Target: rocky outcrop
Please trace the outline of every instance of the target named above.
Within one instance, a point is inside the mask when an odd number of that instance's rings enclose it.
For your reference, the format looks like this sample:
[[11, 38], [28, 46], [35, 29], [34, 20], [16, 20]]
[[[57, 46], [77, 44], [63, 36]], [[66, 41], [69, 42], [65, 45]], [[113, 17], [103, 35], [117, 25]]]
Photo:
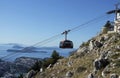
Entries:
[[109, 63], [108, 59], [96, 59], [94, 62], [94, 64], [95, 70], [99, 70], [106, 67], [110, 62]]
[[89, 47], [85, 46], [87, 47], [82, 47], [77, 50], [78, 53], [87, 53], [89, 51]]
[[0, 77], [4, 75], [5, 72], [9, 72], [10, 70], [10, 65], [12, 65], [12, 63], [8, 62], [0, 61]]
[[95, 49], [93, 48], [98, 48], [102, 47], [103, 44], [101, 42], [93, 40], [91, 40], [89, 44], [90, 51], [91, 50]]
[[[37, 76], [36, 74], [35, 77], [36, 78], [119, 78], [120, 76], [120, 43], [120, 34], [116, 33], [111, 33], [113, 34], [102, 34], [98, 35], [95, 37], [91, 39], [87, 42], [84, 42], [77, 51], [67, 58], [65, 58], [58, 60], [58, 62], [48, 69], [44, 69], [46, 70], [43, 72], [38, 72]], [[114, 73], [116, 74], [113, 74]]]
[[24, 57], [19, 57], [21, 58], [16, 58], [15, 62], [13, 62], [17, 65], [27, 67], [25, 68], [30, 68], [32, 66], [38, 61], [43, 60], [39, 58]]
[[66, 74], [66, 77], [72, 77], [73, 75], [74, 74], [70, 71], [69, 70]]
[[28, 72], [24, 78], [31, 78], [37, 73], [33, 70], [32, 70]]
[[0, 64], [0, 77], [11, 78], [15, 78], [21, 74], [27, 73], [30, 68], [34, 65], [36, 61], [40, 60], [42, 60], [38, 58], [37, 60], [37, 58], [25, 57], [22, 57], [18, 58], [14, 61], [16, 62], [10, 62], [2, 61], [1, 59]]
[[119, 78], [119, 76], [115, 74], [110, 74], [110, 78]]
[[88, 78], [95, 78], [93, 74], [91, 72], [88, 76]]

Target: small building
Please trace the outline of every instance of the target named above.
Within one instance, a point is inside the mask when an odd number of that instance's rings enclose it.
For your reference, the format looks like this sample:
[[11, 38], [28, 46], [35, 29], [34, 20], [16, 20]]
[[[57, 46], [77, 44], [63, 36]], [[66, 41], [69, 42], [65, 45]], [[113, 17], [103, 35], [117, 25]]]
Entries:
[[118, 8], [119, 4], [116, 4], [116, 8], [117, 9], [113, 10], [110, 11], [106, 13], [108, 14], [113, 14], [114, 12], [115, 16], [114, 25], [113, 23], [114, 27], [113, 32], [115, 32], [120, 33], [120, 9]]

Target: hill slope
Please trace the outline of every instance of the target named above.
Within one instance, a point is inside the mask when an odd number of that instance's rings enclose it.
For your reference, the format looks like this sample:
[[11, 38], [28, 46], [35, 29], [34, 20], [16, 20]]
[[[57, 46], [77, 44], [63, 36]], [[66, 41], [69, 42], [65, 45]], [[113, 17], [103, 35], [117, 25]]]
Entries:
[[118, 77], [120, 74], [120, 34], [116, 33], [111, 33], [113, 34], [101, 34], [89, 40], [88, 41], [88, 42], [83, 43], [77, 51], [78, 52], [76, 52], [67, 58], [60, 59], [53, 67], [47, 69], [43, 72], [38, 72], [35, 76], [35, 78], [95, 78], [93, 77], [98, 78], [118, 78]]

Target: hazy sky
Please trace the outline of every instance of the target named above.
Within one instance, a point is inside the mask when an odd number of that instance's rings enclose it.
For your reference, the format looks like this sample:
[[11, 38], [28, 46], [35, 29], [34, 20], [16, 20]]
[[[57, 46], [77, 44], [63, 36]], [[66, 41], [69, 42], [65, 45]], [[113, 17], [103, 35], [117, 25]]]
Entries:
[[[116, 7], [113, 5], [120, 1], [118, 0], [0, 0], [0, 43], [19, 43], [23, 44], [30, 45], [34, 44], [38, 42], [46, 39], [62, 32], [65, 30], [67, 30], [73, 28], [82, 24], [90, 20], [102, 15], [106, 13], [107, 11], [112, 10]], [[114, 15], [107, 16], [106, 14], [106, 17], [98, 21], [87, 25], [82, 28], [80, 28], [76, 31], [72, 32], [68, 35], [69, 39], [73, 41], [76, 48], [84, 41], [85, 41], [96, 35], [100, 30], [107, 20], [112, 20]], [[58, 46], [60, 41], [64, 39], [64, 36], [60, 36], [59, 38], [55, 39], [53, 39], [53, 43], [51, 40], [50, 43], [43, 46]]]

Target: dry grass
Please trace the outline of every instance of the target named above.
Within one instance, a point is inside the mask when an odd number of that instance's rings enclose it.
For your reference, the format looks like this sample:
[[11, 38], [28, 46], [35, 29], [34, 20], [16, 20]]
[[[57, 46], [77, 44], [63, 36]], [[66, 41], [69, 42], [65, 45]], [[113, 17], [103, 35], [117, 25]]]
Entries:
[[[73, 78], [85, 78], [87, 77], [89, 73], [93, 72], [94, 67], [93, 66], [93, 61], [97, 58], [99, 58], [99, 53], [98, 53], [99, 51], [102, 52], [109, 50], [111, 50], [111, 52], [116, 52], [116, 50], [115, 49], [111, 49], [111, 44], [113, 48], [115, 45], [119, 45], [120, 44], [120, 40], [116, 40], [112, 43], [109, 43], [110, 46], [106, 47], [108, 48], [101, 47], [98, 51], [94, 50], [93, 50], [89, 53], [84, 54], [84, 57], [81, 53], [81, 55], [79, 54], [74, 54], [68, 58], [65, 58], [58, 61], [60, 62], [57, 62], [62, 64], [56, 64], [58, 65], [51, 67], [53, 68], [47, 69], [46, 69], [44, 73], [45, 77], [42, 77], [45, 78], [51, 78], [52, 76], [53, 75], [55, 76], [53, 77], [60, 78], [65, 78], [66, 73], [69, 71], [73, 72], [74, 73], [72, 77]], [[109, 69], [109, 72], [106, 77], [107, 78], [109, 78], [110, 74], [111, 73], [115, 73], [119, 75], [120, 75], [120, 61], [111, 61], [111, 63], [115, 63], [116, 65], [113, 69], [112, 65]], [[119, 58], [120, 56], [120, 54], [116, 55], [114, 55], [109, 58], [114, 60]], [[101, 71], [100, 69], [96, 75], [98, 77], [99, 75], [99, 78], [102, 78], [101, 74], [104, 69], [101, 69]], [[107, 34], [109, 35], [109, 39], [114, 35], [119, 35], [114, 33], [112, 34]], [[36, 76], [36, 78], [42, 78], [40, 75], [40, 74], [39, 72]], [[72, 65], [70, 67], [67, 65], [70, 60], [72, 63]], [[103, 36], [102, 34], [101, 36], [95, 37], [98, 41], [99, 39], [99, 38]], [[88, 46], [88, 43], [87, 43], [85, 44], [84, 45], [84, 46]], [[106, 43], [108, 41], [107, 39]]]

